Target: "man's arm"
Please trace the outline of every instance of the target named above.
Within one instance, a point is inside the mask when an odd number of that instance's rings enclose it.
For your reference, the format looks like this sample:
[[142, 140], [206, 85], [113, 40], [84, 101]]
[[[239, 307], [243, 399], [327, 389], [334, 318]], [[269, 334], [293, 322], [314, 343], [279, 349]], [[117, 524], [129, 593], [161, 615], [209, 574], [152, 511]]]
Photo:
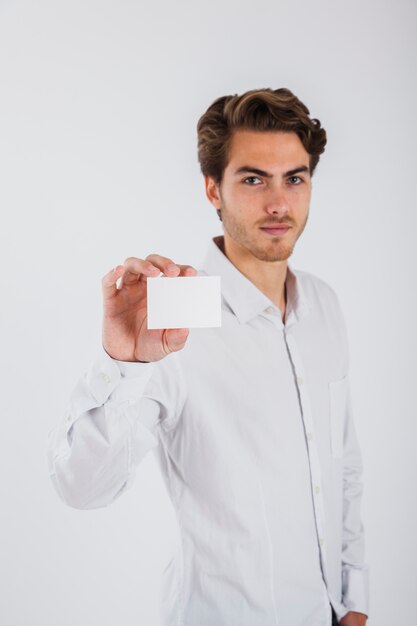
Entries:
[[365, 542], [364, 529], [361, 517], [361, 506], [363, 490], [363, 467], [362, 456], [356, 433], [353, 413], [349, 373], [350, 365], [350, 348], [346, 322], [338, 296], [334, 293], [339, 314], [340, 332], [341, 340], [340, 351], [346, 360], [344, 364], [347, 374], [347, 390], [343, 418], [343, 454], [342, 458], [343, 470], [343, 509], [342, 532], [341, 572], [342, 584], [342, 602], [348, 611], [339, 622], [341, 626], [363, 626], [369, 614], [369, 568], [364, 559], [365, 553]]
[[150, 449], [158, 445], [156, 429], [160, 421], [160, 411], [165, 412], [161, 417], [168, 429], [179, 413], [179, 405], [184, 395], [180, 378], [173, 375], [170, 361], [168, 381], [164, 380], [165, 400], [143, 397], [145, 388], [156, 365], [183, 348], [187, 340], [189, 329], [147, 329], [147, 280], [162, 273], [166, 276], [194, 276], [198, 272], [191, 265], [177, 265], [169, 258], [154, 254], [145, 259], [130, 257], [102, 278], [103, 303], [102, 354], [79, 381], [71, 396], [66, 415], [49, 435], [48, 454], [51, 477], [62, 499], [76, 508], [94, 508], [107, 505], [132, 483], [135, 466]]
[[[352, 412], [350, 388], [347, 395], [346, 412], [344, 427], [343, 478], [343, 528], [342, 551], [342, 600], [345, 606], [352, 612], [368, 615], [369, 595], [369, 580], [368, 566], [364, 561], [365, 546], [364, 541], [364, 529], [361, 517], [361, 503], [363, 490], [362, 475], [363, 469], [361, 453], [358, 442]], [[346, 626], [357, 622], [345, 622]]]
[[144, 390], [157, 364], [121, 363], [113, 359], [103, 350], [80, 379], [72, 393], [64, 416], [49, 434], [48, 443], [48, 459], [51, 478], [58, 493], [63, 501], [73, 507], [83, 509], [97, 508], [108, 505], [132, 484], [136, 467], [150, 449], [158, 445], [156, 430], [159, 419], [159, 404], [143, 396]]

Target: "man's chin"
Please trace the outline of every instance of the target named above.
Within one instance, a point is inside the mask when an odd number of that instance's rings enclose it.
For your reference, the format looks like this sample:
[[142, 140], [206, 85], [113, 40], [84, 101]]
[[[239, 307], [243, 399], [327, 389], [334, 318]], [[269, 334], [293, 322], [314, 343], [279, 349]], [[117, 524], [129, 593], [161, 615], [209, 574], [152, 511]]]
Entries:
[[293, 247], [281, 247], [275, 250], [268, 249], [270, 250], [255, 248], [251, 250], [252, 254], [260, 261], [271, 262], [285, 261], [292, 255], [293, 251]]

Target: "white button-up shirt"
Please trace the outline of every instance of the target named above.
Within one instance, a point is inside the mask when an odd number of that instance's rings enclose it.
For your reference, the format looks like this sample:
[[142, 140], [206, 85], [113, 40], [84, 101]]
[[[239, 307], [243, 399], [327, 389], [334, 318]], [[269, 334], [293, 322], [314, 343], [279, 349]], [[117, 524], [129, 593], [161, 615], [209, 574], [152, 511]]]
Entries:
[[132, 484], [137, 466], [151, 448], [156, 455], [178, 519], [181, 539], [175, 558], [164, 573], [161, 597], [164, 626], [331, 626], [331, 604], [339, 620], [350, 609], [368, 614], [368, 568], [364, 561], [364, 533], [360, 515], [362, 464], [351, 409], [348, 375], [349, 354], [345, 324], [338, 300], [332, 288], [312, 274], [287, 267], [285, 323], [279, 308], [227, 259], [213, 238], [199, 275], [220, 275], [222, 288], [222, 327], [191, 330], [184, 349], [154, 363], [122, 363], [101, 351], [72, 393], [66, 413], [50, 434], [48, 451], [52, 479], [62, 499], [72, 507], [93, 508], [108, 505]]

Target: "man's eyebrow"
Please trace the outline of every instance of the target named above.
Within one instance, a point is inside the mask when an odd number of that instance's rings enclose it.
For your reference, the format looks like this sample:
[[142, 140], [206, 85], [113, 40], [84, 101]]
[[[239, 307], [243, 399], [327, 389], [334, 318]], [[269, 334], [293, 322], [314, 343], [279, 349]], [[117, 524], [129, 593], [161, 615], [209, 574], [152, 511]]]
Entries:
[[[239, 175], [245, 173], [253, 173], [266, 178], [272, 178], [272, 174], [258, 168], [249, 166], [248, 164], [237, 169], [234, 173], [234, 175]], [[284, 177], [292, 176], [296, 174], [305, 172], [309, 174], [309, 167], [303, 165], [295, 168], [284, 173]]]

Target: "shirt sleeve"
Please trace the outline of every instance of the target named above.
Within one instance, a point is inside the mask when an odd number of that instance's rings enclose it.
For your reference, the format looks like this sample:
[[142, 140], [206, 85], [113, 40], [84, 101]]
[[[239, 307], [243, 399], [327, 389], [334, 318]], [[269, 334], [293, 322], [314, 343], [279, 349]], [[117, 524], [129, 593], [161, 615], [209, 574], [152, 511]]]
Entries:
[[364, 560], [365, 551], [364, 528], [361, 517], [361, 503], [363, 490], [362, 473], [363, 469], [362, 457], [357, 438], [353, 419], [350, 390], [348, 390], [347, 403], [347, 411], [344, 432], [343, 479], [343, 532], [342, 555], [342, 590], [343, 602], [349, 611], [356, 611], [369, 615], [369, 569]]
[[99, 508], [110, 504], [133, 483], [136, 467], [148, 452], [158, 445], [158, 429], [161, 416], [161, 406], [165, 415], [173, 419], [176, 405], [170, 406], [170, 398], [165, 398], [163, 406], [150, 395], [145, 393], [148, 384], [158, 371], [159, 362], [145, 363], [125, 363], [112, 359], [102, 348], [86, 372], [78, 381], [70, 397], [65, 413], [48, 436], [47, 453], [50, 476], [59, 495], [66, 504], [81, 509]]
[[[356, 433], [352, 404], [349, 377], [348, 378], [345, 417], [343, 431], [343, 524], [342, 547], [342, 601], [349, 611], [355, 611], [369, 615], [369, 568], [365, 560], [365, 538], [364, 527], [361, 516], [361, 506], [363, 491], [363, 467], [362, 456]], [[348, 363], [350, 358], [347, 331], [344, 317], [341, 312], [341, 320]]]

